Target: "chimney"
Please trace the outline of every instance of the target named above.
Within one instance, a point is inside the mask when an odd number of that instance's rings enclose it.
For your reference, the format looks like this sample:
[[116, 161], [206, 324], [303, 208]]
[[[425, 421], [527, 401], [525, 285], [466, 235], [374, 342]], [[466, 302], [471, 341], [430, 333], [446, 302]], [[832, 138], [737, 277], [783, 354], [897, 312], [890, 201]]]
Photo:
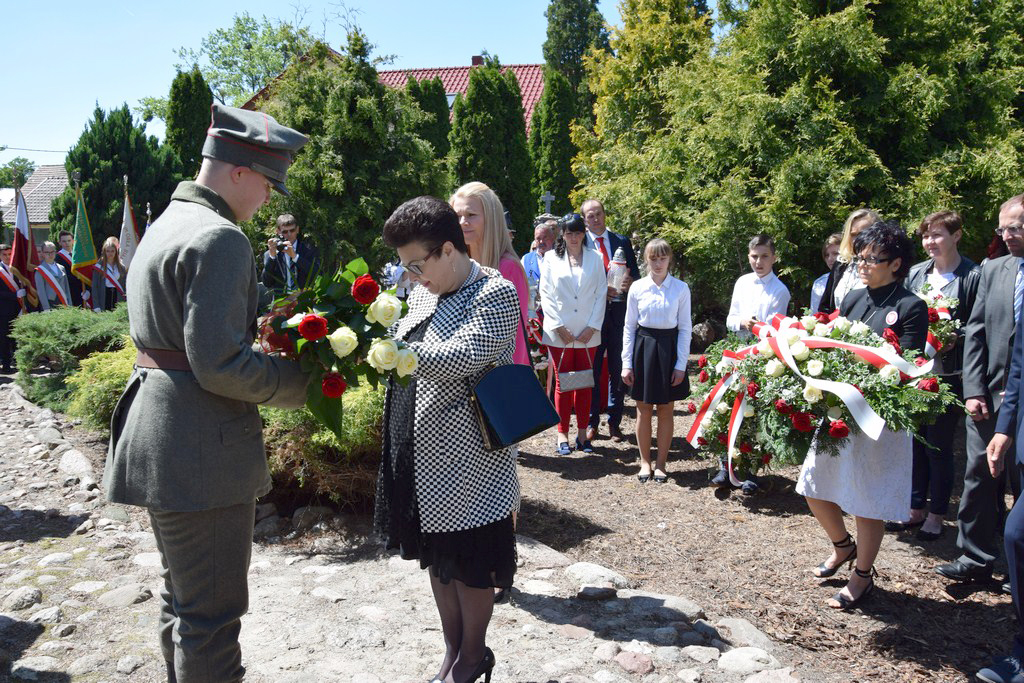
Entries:
[[474, 55], [471, 59], [471, 66], [479, 66], [483, 65], [484, 61], [482, 55]]

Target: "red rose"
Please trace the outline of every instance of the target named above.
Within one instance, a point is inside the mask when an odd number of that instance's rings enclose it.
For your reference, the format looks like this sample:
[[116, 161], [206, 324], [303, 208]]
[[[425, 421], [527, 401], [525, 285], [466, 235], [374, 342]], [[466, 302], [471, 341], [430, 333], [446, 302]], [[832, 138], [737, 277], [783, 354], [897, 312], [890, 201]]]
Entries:
[[923, 356], [919, 356], [914, 359], [915, 366], [920, 367], [927, 363], [928, 359]]
[[351, 293], [354, 299], [359, 303], [365, 305], [371, 304], [377, 297], [380, 291], [379, 285], [368, 275], [362, 275], [355, 280], [352, 286]]
[[928, 319], [929, 323], [935, 323], [939, 322], [939, 315], [937, 310], [933, 308], [928, 308]]
[[698, 376], [698, 381], [702, 383], [708, 382], [709, 376], [706, 370], [701, 370], [701, 371]]
[[813, 431], [814, 428], [810, 420], [811, 415], [808, 413], [798, 411], [792, 413], [790, 417], [792, 425], [797, 431], [806, 432]]
[[939, 384], [936, 378], [931, 377], [929, 378], [925, 378], [918, 382], [917, 388], [924, 391], [933, 392], [939, 392]]
[[339, 373], [327, 373], [323, 376], [322, 383], [322, 394], [328, 398], [340, 398], [347, 388], [347, 384]]
[[782, 399], [775, 400], [774, 406], [777, 411], [782, 414], [789, 414], [792, 412], [792, 408], [786, 401]]
[[705, 355], [701, 355], [698, 359], [697, 363], [699, 368], [703, 368], [706, 367], [708, 361]]
[[688, 401], [685, 405], [685, 412], [688, 414], [694, 414], [697, 410], [697, 406], [694, 401]]
[[748, 442], [742, 442], [739, 448], [740, 452], [745, 454], [753, 452], [753, 448]]
[[899, 342], [899, 338], [892, 329], [887, 327], [884, 330], [882, 335], [884, 340], [892, 345], [895, 349], [897, 354], [902, 355], [902, 349]]
[[728, 439], [727, 434], [723, 433], [717, 436], [718, 441], [723, 445], [727, 445]]
[[278, 351], [286, 355], [294, 353], [295, 348], [293, 340], [287, 334], [281, 333], [270, 332], [265, 335], [263, 347], [265, 351]]
[[697, 440], [697, 444], [702, 447], [707, 445], [707, 440], [703, 437], [698, 437]]
[[755, 399], [758, 391], [760, 387], [756, 382], [750, 382], [747, 386], [747, 394], [750, 399]]
[[772, 457], [771, 454], [764, 454], [762, 457], [762, 464], [767, 466], [770, 462]]
[[845, 422], [841, 420], [835, 420], [830, 423], [829, 434], [833, 439], [842, 439], [848, 437], [850, 433], [849, 428]]
[[821, 312], [817, 312], [812, 315], [818, 323], [826, 324], [830, 322], [830, 318], [828, 314]]
[[328, 334], [327, 320], [322, 316], [314, 314], [307, 314], [298, 325], [298, 333], [305, 339], [309, 341], [315, 341], [324, 337]]

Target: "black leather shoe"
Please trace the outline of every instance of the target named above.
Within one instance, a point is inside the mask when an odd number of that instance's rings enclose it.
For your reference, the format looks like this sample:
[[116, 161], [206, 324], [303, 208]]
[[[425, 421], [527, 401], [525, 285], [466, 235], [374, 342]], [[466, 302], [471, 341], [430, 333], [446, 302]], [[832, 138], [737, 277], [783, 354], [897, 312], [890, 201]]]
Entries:
[[976, 675], [979, 680], [988, 683], [1024, 683], [1024, 667], [1021, 662], [1017, 657], [1009, 656], [994, 660], [992, 665], [978, 671]]
[[718, 488], [733, 488], [726, 468], [723, 464], [720, 468], [717, 474], [712, 478], [711, 483]]
[[949, 563], [938, 565], [934, 571], [938, 574], [953, 581], [964, 583], [987, 582], [992, 580], [992, 567], [969, 565], [958, 559]]

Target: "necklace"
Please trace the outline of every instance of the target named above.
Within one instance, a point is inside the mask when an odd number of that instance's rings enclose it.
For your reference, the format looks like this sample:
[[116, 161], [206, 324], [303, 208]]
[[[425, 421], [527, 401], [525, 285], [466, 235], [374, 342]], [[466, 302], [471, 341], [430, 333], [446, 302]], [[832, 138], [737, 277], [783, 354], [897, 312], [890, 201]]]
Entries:
[[883, 302], [875, 307], [867, 317], [863, 319], [864, 324], [868, 324], [875, 314], [889, 302], [894, 295], [898, 287], [894, 286], [893, 285], [893, 289]]

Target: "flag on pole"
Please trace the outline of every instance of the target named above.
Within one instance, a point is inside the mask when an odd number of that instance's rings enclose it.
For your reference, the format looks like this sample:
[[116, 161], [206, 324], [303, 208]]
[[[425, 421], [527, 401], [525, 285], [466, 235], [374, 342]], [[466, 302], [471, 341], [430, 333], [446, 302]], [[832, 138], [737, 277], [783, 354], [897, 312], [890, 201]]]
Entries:
[[74, 245], [72, 257], [72, 273], [80, 279], [85, 285], [91, 285], [91, 278], [94, 265], [98, 260], [90, 227], [80, 187], [76, 187], [77, 207], [76, 223], [74, 233]]
[[126, 185], [125, 192], [123, 218], [119, 241], [120, 245], [120, 255], [122, 264], [127, 268], [129, 267], [131, 260], [138, 245], [139, 238], [133, 210]]
[[38, 297], [33, 283], [34, 270], [40, 263], [29, 222], [24, 198], [20, 191], [16, 189], [15, 202], [15, 217], [14, 236], [10, 269], [26, 290], [28, 301], [33, 307], [39, 304]]

